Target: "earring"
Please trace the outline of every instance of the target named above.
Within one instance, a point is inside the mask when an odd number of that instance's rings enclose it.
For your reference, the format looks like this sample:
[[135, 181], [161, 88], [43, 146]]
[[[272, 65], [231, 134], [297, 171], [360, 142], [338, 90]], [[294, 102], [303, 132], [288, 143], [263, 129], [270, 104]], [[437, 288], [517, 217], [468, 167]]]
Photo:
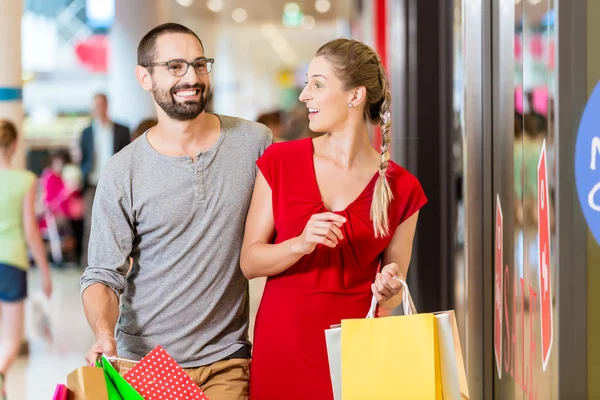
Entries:
[[349, 108], [353, 108], [355, 106], [351, 103], [349, 103], [348, 106]]

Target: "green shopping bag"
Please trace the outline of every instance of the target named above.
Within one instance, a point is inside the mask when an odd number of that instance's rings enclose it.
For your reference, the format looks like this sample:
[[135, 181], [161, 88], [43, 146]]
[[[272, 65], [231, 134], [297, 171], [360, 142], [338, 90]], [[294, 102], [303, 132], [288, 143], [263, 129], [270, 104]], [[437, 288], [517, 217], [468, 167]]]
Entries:
[[122, 377], [107, 358], [104, 355], [96, 361], [96, 366], [103, 369], [106, 383], [109, 400], [144, 400], [142, 396]]

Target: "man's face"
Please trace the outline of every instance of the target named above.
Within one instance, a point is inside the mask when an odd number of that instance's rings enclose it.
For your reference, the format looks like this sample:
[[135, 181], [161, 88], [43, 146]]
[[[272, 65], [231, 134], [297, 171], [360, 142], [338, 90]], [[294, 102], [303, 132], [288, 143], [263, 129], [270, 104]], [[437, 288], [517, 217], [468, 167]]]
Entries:
[[[205, 110], [211, 87], [209, 74], [197, 74], [192, 65], [182, 77], [173, 76], [167, 65], [159, 65], [151, 68], [152, 87], [151, 91], [156, 102], [170, 118], [180, 121], [193, 120]], [[166, 62], [176, 60], [184, 60], [191, 63], [204, 55], [201, 44], [193, 35], [176, 33], [177, 34], [164, 34], [156, 40], [153, 62]], [[183, 64], [184, 70], [187, 65]]]
[[107, 101], [105, 97], [101, 95], [97, 95], [94, 97], [93, 108], [93, 116], [101, 120], [107, 120], [108, 118], [108, 106]]

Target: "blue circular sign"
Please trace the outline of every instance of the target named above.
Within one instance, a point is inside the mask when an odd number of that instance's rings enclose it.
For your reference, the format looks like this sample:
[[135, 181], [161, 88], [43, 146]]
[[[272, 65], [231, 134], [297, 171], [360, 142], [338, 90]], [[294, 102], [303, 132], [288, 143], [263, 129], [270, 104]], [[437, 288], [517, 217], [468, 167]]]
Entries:
[[596, 241], [600, 244], [600, 83], [598, 83], [594, 89], [590, 98], [585, 108], [579, 127], [575, 151], [575, 178], [579, 200], [587, 223]]

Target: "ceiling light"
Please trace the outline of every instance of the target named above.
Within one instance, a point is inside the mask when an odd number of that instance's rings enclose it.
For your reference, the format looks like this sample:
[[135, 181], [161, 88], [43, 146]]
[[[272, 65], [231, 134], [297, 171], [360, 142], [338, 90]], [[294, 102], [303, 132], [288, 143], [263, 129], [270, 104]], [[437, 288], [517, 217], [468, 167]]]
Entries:
[[217, 13], [222, 11], [224, 7], [223, 1], [221, 0], [209, 0], [207, 3], [207, 8], [211, 11]]
[[317, 12], [322, 13], [326, 13], [330, 10], [331, 6], [331, 4], [329, 0], [317, 0], [315, 3], [315, 8]]
[[177, 0], [177, 2], [180, 6], [185, 7], [190, 7], [192, 5], [193, 1], [194, 0]]
[[261, 26], [261, 33], [264, 37], [268, 38], [272, 38], [276, 35], [277, 31], [275, 24], [271, 23], [266, 23]]
[[542, 0], [529, 0], [529, 3], [533, 5], [536, 5], [542, 2]]
[[284, 13], [289, 14], [294, 14], [300, 12], [300, 6], [296, 3], [293, 2], [285, 4], [284, 9]]
[[308, 30], [313, 29], [315, 26], [316, 22], [315, 18], [309, 15], [305, 15], [303, 18], [302, 23], [303, 28], [307, 29]]
[[241, 8], [237, 8], [232, 11], [232, 19], [236, 22], [240, 23], [244, 22], [247, 18], [247, 13], [245, 9]]

